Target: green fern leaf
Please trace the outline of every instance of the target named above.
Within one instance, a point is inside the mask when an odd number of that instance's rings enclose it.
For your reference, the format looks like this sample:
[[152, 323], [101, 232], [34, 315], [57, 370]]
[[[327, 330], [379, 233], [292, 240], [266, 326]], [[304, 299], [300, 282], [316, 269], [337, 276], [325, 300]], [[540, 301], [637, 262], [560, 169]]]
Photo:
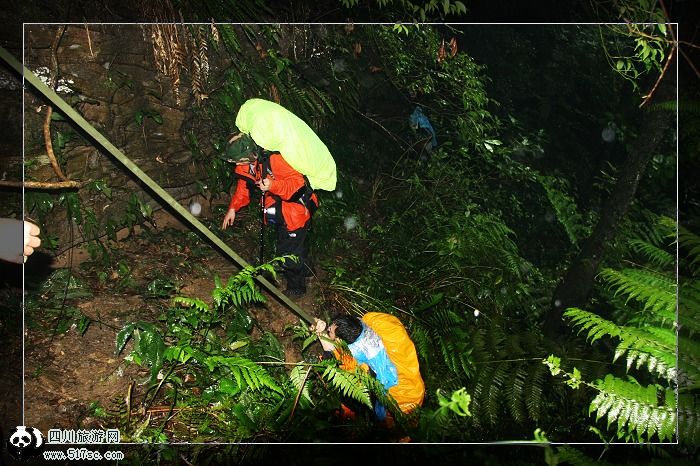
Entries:
[[238, 357], [210, 356], [204, 362], [212, 372], [217, 368], [224, 367], [228, 369], [235, 379], [241, 389], [247, 386], [255, 390], [260, 390], [267, 388], [278, 394], [283, 394], [283, 390], [265, 369], [249, 359]]
[[587, 456], [582, 452], [575, 448], [567, 445], [567, 446], [558, 447], [556, 451], [557, 464], [567, 464], [571, 466], [609, 466], [612, 464], [599, 459], [594, 459]]
[[676, 302], [676, 284], [674, 279], [668, 277], [663, 274], [647, 270], [625, 269], [618, 271], [610, 269], [604, 269], [600, 275], [611, 286], [616, 288], [615, 294], [627, 295], [628, 299], [634, 299], [642, 303], [644, 308], [660, 314], [667, 317], [675, 312]]
[[528, 385], [526, 388], [526, 393], [525, 402], [529, 418], [535, 421], [539, 421], [543, 402], [543, 387], [549, 370], [543, 364], [537, 364], [531, 374]]
[[667, 436], [670, 431], [675, 430], [676, 414], [675, 410], [665, 405], [659, 406], [657, 400], [657, 388], [652, 385], [644, 387], [634, 383], [625, 381], [609, 374], [603, 379], [596, 382], [595, 386], [599, 391], [598, 395], [591, 401], [589, 408], [590, 413], [596, 412], [596, 421], [606, 416], [608, 426], [613, 423], [618, 423], [618, 432], [622, 432], [622, 428], [626, 427], [635, 431], [641, 436], [645, 436], [650, 440], [655, 434], [661, 441], [671, 438]]
[[493, 373], [493, 378], [490, 380], [487, 392], [488, 399], [486, 405], [486, 409], [489, 421], [491, 425], [496, 425], [500, 417], [500, 407], [505, 380], [511, 368], [508, 363], [499, 363]]
[[507, 402], [510, 414], [516, 422], [523, 422], [526, 418], [524, 400], [524, 396], [526, 381], [528, 379], [530, 370], [532, 369], [530, 365], [523, 364], [515, 372], [506, 390]]
[[311, 368], [306, 368], [301, 365], [296, 365], [290, 372], [289, 377], [292, 384], [297, 393], [301, 393], [301, 400], [305, 400], [308, 404], [313, 405], [313, 402], [310, 396], [309, 391], [309, 386], [308, 373]]
[[654, 265], [661, 268], [666, 268], [674, 264], [676, 259], [674, 255], [654, 245], [642, 240], [637, 239], [629, 241], [633, 250], [645, 256]]
[[182, 297], [176, 297], [172, 299], [175, 304], [180, 304], [184, 307], [195, 307], [198, 311], [205, 312], [209, 312], [209, 305], [204, 302], [200, 299], [196, 298]]
[[369, 389], [364, 385], [356, 374], [343, 370], [336, 366], [328, 364], [321, 377], [330, 382], [333, 387], [339, 389], [342, 394], [362, 403], [369, 407], [373, 407], [369, 395]]
[[678, 226], [679, 243], [687, 253], [687, 259], [689, 262], [689, 267], [691, 267], [693, 276], [697, 275], [698, 269], [698, 264], [700, 261], [700, 237], [682, 226]]

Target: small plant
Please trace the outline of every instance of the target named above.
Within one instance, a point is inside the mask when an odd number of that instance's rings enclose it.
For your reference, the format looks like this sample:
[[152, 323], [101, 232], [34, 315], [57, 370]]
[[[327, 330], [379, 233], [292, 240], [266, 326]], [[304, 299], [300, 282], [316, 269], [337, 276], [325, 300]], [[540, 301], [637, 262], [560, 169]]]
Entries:
[[145, 222], [152, 222], [153, 211], [151, 206], [147, 203], [143, 201], [134, 193], [131, 194], [124, 216], [124, 222], [133, 236], [134, 232], [134, 227], [137, 225], [141, 225], [145, 226]]
[[35, 292], [29, 293], [25, 301], [25, 309], [30, 320], [29, 325], [34, 326], [49, 319], [53, 324], [55, 333], [63, 333], [73, 328], [81, 335], [85, 334], [93, 320], [84, 315], [74, 303], [82, 299], [92, 296], [92, 292], [85, 283], [73, 274], [70, 269], [65, 268], [54, 271]]

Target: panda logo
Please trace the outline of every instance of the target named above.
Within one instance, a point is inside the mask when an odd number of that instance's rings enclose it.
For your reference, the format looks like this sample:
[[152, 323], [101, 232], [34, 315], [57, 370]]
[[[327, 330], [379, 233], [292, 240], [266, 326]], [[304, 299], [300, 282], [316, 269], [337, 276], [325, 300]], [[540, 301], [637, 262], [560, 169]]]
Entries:
[[33, 427], [17, 426], [13, 430], [7, 442], [8, 451], [12, 457], [18, 460], [25, 460], [41, 452], [44, 442], [43, 436], [39, 430]]

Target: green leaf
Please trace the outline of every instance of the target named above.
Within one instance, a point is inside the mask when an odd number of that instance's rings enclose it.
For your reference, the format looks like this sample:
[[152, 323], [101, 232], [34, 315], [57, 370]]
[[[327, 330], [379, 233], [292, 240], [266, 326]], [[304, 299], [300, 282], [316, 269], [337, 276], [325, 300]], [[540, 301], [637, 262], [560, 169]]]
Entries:
[[81, 336], [84, 335], [92, 321], [89, 317], [86, 316], [81, 314], [81, 315], [77, 323], [77, 326], [78, 332]]
[[306, 338], [302, 344], [302, 351], [303, 351], [310, 345], [317, 340], [317, 337], [314, 333]]
[[117, 334], [116, 341], [116, 354], [120, 354], [122, 352], [125, 345], [129, 338], [131, 337], [135, 327], [135, 323], [129, 323], [123, 327], [121, 331]]
[[561, 358], [553, 355], [549, 355], [543, 362], [550, 370], [551, 374], [554, 376], [558, 375], [561, 371], [560, 365], [561, 363]]
[[242, 426], [249, 430], [251, 432], [255, 432], [259, 429], [256, 424], [252, 418], [246, 413], [245, 407], [242, 404], [238, 403], [233, 406], [233, 412], [236, 417], [240, 422]]
[[234, 351], [248, 345], [248, 341], [244, 340], [233, 341], [229, 346], [230, 351]]
[[93, 181], [93, 187], [99, 192], [103, 193], [107, 198], [111, 200], [112, 198], [112, 191], [111, 189], [104, 180], [100, 179]]
[[229, 378], [226, 377], [219, 380], [219, 384], [218, 391], [219, 391], [228, 395], [235, 395], [239, 393], [240, 389], [239, 385]]

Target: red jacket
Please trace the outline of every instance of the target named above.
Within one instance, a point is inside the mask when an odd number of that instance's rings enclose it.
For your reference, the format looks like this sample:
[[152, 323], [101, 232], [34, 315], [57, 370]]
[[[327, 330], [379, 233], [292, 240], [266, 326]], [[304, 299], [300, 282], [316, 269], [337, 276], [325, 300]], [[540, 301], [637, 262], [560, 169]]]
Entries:
[[[272, 153], [269, 158], [269, 168], [272, 173], [267, 175], [272, 181], [270, 188], [265, 198], [265, 207], [272, 207], [280, 200], [282, 215], [288, 230], [293, 231], [305, 226], [311, 217], [311, 212], [304, 205], [292, 198], [306, 184], [303, 175], [291, 167], [279, 153]], [[248, 183], [252, 182], [257, 183], [262, 179], [262, 164], [256, 161], [246, 165], [236, 165], [235, 172], [238, 179], [236, 188], [229, 205], [229, 209], [233, 208], [237, 212], [250, 203], [250, 193]], [[310, 198], [318, 207], [318, 198], [314, 193]]]

